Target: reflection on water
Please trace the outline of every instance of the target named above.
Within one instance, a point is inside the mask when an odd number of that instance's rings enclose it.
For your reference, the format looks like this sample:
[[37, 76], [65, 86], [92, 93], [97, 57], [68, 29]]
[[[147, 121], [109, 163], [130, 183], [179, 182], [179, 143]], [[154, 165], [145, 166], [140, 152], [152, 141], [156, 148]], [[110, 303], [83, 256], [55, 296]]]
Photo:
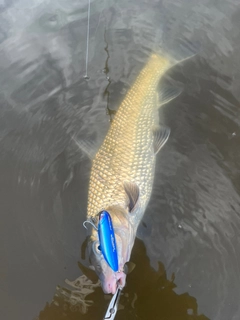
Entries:
[[[183, 37], [202, 44], [197, 56], [169, 71], [164, 80], [168, 84], [183, 88], [183, 93], [160, 110], [160, 120], [171, 128], [171, 136], [162, 153], [158, 155], [152, 197], [138, 233], [138, 239], [132, 255], [138, 267], [128, 276], [127, 285], [121, 298], [121, 309], [116, 318], [136, 318], [236, 320], [240, 319], [240, 258], [238, 253], [240, 246], [240, 185], [239, 181], [240, 163], [240, 113], [239, 102], [240, 62], [239, 58], [240, 26], [240, 7], [236, 0], [203, 1], [191, 0], [121, 0], [91, 1], [89, 82], [84, 81], [88, 1], [0, 0], [0, 255], [0, 313], [3, 320], [27, 320], [37, 316], [41, 319], [102, 319], [110, 298], [103, 295], [101, 288], [86, 284], [85, 289], [95, 290], [85, 297], [87, 290], [81, 293], [75, 288], [66, 286], [65, 279], [82, 279], [87, 262], [78, 250], [85, 239], [85, 230], [82, 226], [86, 213], [88, 181], [91, 164], [79, 149], [75, 141], [84, 139], [96, 146], [103, 140], [109, 126], [109, 121], [151, 52], [162, 48], [173, 53], [176, 39]], [[81, 301], [77, 312], [69, 303], [77, 300]]]
[[[175, 292], [176, 285], [174, 282], [174, 273], [172, 279], [168, 281], [163, 263], [159, 263], [157, 272], [150, 265], [143, 242], [137, 239], [136, 240], [131, 260], [137, 265], [133, 272], [128, 277], [127, 285], [122, 294], [120, 299], [118, 313], [115, 319], [149, 319], [149, 317], [156, 319], [203, 320], [209, 320], [206, 316], [198, 314], [198, 309], [197, 300], [187, 293], [179, 294]], [[110, 296], [104, 296], [98, 282], [96, 290], [91, 294], [92, 285], [88, 285], [88, 289], [84, 289], [83, 281], [79, 277], [74, 283], [75, 290], [63, 288], [58, 286], [52, 302], [47, 304], [36, 319], [41, 320], [60, 319], [102, 319], [109, 303]], [[84, 293], [88, 294], [86, 290], [90, 291], [84, 301], [82, 297]]]

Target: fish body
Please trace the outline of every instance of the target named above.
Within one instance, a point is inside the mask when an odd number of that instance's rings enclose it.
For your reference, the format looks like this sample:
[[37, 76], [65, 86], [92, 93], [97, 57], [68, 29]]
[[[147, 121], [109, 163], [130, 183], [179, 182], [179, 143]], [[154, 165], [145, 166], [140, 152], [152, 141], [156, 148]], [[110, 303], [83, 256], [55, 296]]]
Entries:
[[[169, 129], [159, 124], [158, 108], [178, 95], [181, 91], [165, 89], [160, 92], [160, 96], [158, 99], [157, 90], [160, 79], [173, 64], [190, 57], [194, 55], [191, 46], [183, 46], [183, 56], [177, 52], [178, 59], [171, 59], [164, 55], [152, 54], [119, 107], [103, 143], [94, 157], [90, 177], [88, 200], [87, 219], [96, 222], [101, 211], [107, 211], [111, 217], [116, 239], [119, 271], [115, 271], [109, 266], [101, 251], [97, 230], [93, 227], [88, 245], [89, 251], [89, 259], [100, 280], [105, 293], [115, 293], [119, 284], [122, 288], [126, 282], [125, 264], [129, 261], [136, 234], [137, 229], [150, 198], [153, 184], [156, 154], [166, 142], [170, 133]], [[185, 55], [187, 49], [187, 58]]]

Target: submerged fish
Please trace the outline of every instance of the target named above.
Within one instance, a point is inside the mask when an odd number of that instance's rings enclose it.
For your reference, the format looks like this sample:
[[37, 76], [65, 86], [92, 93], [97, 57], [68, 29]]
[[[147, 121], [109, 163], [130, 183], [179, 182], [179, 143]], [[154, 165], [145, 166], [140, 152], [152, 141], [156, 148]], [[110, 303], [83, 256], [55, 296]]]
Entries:
[[[159, 103], [164, 104], [180, 94], [179, 90], [164, 89], [158, 98], [156, 90], [160, 79], [177, 61], [168, 57], [155, 54], [152, 54], [147, 63], [128, 92], [120, 106], [113, 120], [103, 143], [93, 160], [90, 178], [87, 219], [97, 221], [99, 212], [103, 210], [107, 211], [111, 217], [116, 239], [119, 267], [117, 272], [113, 271], [102, 254], [96, 229], [92, 228], [90, 239], [88, 246], [90, 263], [100, 279], [104, 293], [115, 293], [118, 285], [125, 286], [126, 276], [124, 265], [129, 261], [136, 234], [137, 229], [150, 198], [154, 178], [155, 156], [167, 141], [170, 133], [170, 129], [159, 124], [158, 109]], [[189, 51], [188, 57], [193, 55], [193, 51]]]

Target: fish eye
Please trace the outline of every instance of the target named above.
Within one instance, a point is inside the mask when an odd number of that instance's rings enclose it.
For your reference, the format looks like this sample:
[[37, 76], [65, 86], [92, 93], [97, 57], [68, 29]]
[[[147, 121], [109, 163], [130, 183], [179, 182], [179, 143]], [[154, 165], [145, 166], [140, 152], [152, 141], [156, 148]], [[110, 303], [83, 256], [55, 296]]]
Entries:
[[93, 244], [93, 249], [94, 253], [98, 254], [98, 255], [102, 253], [101, 250], [101, 249], [100, 245], [98, 241], [94, 241]]

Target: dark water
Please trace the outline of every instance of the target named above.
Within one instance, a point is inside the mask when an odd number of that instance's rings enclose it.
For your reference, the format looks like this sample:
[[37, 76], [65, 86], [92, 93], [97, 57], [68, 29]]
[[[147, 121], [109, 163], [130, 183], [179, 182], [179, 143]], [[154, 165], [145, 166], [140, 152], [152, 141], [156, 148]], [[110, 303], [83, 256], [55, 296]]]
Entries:
[[239, 234], [240, 222], [240, 108], [239, 104], [240, 62], [239, 58], [240, 28], [240, 2], [235, 0], [201, 1], [175, 0], [161, 1], [92, 1], [91, 8], [89, 66], [90, 81], [84, 81], [87, 22], [87, 1], [54, 1], [0, 0], [0, 208], [1, 212], [0, 247], [0, 313], [3, 320], [102, 319], [110, 298], [103, 295], [101, 288], [94, 282], [81, 283], [88, 262], [84, 250], [85, 231], [82, 226], [86, 212], [89, 171], [91, 164], [78, 147], [73, 138], [99, 144], [108, 130], [110, 117], [145, 63], [150, 52], [162, 48], [169, 52], [177, 51], [176, 40], [181, 37], [200, 43], [198, 55], [170, 70], [163, 81], [183, 88], [183, 94], [160, 110], [161, 122], [166, 123], [172, 130], [170, 139], [157, 159], [156, 176], [151, 200], [139, 230], [132, 257], [137, 266], [128, 277], [116, 319], [210, 320], [238, 320], [240, 316], [240, 238]]

